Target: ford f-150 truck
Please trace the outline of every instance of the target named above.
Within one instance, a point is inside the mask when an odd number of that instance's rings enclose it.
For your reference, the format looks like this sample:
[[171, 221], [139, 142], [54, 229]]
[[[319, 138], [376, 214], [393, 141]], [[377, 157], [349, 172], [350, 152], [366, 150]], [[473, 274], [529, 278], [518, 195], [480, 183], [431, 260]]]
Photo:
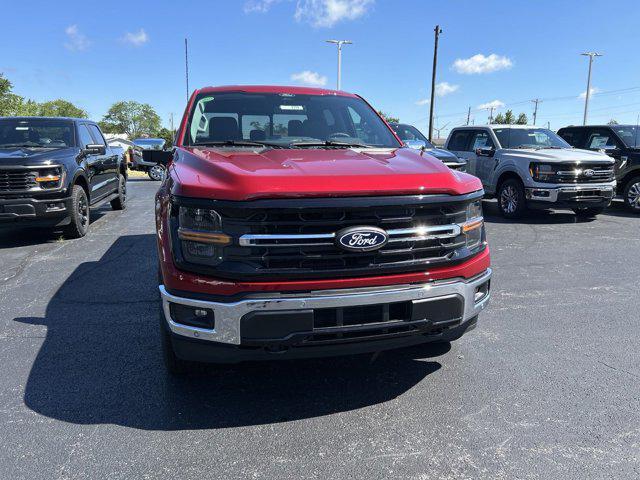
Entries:
[[110, 201], [113, 210], [125, 209], [127, 169], [122, 153], [108, 146], [97, 124], [85, 119], [38, 117], [0, 117], [0, 228], [13, 228], [20, 226], [61, 227], [67, 238], [77, 238], [86, 235], [90, 222], [90, 210]]
[[159, 259], [159, 287], [162, 303], [160, 323], [165, 364], [170, 373], [184, 372], [196, 362], [233, 363], [248, 360], [294, 358], [370, 352], [428, 342], [453, 341], [476, 325], [477, 317], [489, 301], [491, 272], [480, 199], [484, 193], [479, 179], [465, 173], [453, 171], [437, 160], [405, 146], [365, 100], [351, 93], [301, 87], [239, 86], [200, 88], [191, 97], [181, 123], [173, 156], [156, 197], [156, 218]]

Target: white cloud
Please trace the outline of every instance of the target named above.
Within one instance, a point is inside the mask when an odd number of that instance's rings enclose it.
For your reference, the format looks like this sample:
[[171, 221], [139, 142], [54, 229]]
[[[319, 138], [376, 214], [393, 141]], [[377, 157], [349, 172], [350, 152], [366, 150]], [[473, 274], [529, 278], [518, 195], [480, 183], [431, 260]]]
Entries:
[[245, 13], [265, 13], [269, 11], [272, 5], [278, 3], [283, 0], [249, 0], [245, 2], [243, 9]]
[[495, 109], [500, 108], [505, 106], [505, 105], [502, 101], [498, 100], [493, 100], [493, 101], [485, 103], [478, 105], [477, 109], [488, 109], [493, 108]]
[[370, 7], [373, 6], [375, 0], [298, 0], [294, 16], [297, 21], [310, 23], [314, 27], [323, 27], [327, 28], [331, 27], [337, 23], [347, 20], [354, 20], [365, 15]]
[[87, 37], [78, 29], [77, 25], [74, 24], [69, 26], [65, 29], [65, 33], [67, 37], [67, 41], [64, 45], [68, 50], [73, 51], [82, 51], [87, 50], [91, 43]]
[[128, 32], [123, 36], [122, 41], [126, 43], [130, 44], [136, 47], [139, 47], [145, 44], [149, 41], [149, 37], [145, 30], [141, 28], [138, 32]]
[[301, 72], [292, 74], [291, 76], [291, 80], [305, 85], [317, 87], [325, 86], [327, 83], [327, 77], [323, 76], [316, 72], [306, 70]]
[[446, 82], [442, 82], [435, 85], [435, 94], [440, 97], [442, 97], [454, 92], [455, 92], [459, 89], [459, 85], [453, 85]]
[[421, 99], [417, 101], [416, 100], [415, 105], [419, 106], [423, 106], [428, 104], [430, 103], [430, 99]]
[[466, 59], [456, 59], [452, 67], [459, 73], [464, 74], [477, 74], [488, 73], [500, 70], [511, 68], [513, 64], [512, 60], [504, 56], [493, 54], [486, 56], [482, 54], [478, 54]]
[[[594, 96], [593, 95], [598, 93], [602, 91], [600, 89], [596, 87], [592, 87], [591, 89], [590, 87], [590, 96]], [[583, 92], [578, 96], [578, 99], [584, 100], [586, 97], [586, 92], [587, 91]]]

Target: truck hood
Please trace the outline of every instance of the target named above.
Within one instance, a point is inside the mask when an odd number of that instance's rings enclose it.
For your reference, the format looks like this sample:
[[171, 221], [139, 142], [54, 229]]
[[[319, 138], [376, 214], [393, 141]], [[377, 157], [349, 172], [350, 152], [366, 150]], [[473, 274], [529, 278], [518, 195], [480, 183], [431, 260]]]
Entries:
[[589, 150], [575, 149], [505, 149], [501, 150], [501, 157], [508, 157], [516, 159], [520, 158], [524, 158], [530, 161], [534, 161], [550, 163], [571, 162], [575, 162], [596, 163], [600, 162], [607, 163], [612, 163], [612, 159], [603, 153]]
[[76, 154], [77, 148], [49, 149], [17, 148], [0, 148], [0, 169], [5, 165], [17, 166], [20, 165], [28, 166], [53, 164]]
[[452, 171], [440, 161], [409, 148], [389, 149], [286, 149], [206, 148], [182, 147], [176, 149], [173, 163], [170, 169], [173, 179], [172, 193], [179, 196], [232, 200], [246, 200], [262, 198], [281, 198], [437, 194], [461, 195], [482, 189], [482, 185], [477, 178], [464, 173]]
[[439, 159], [448, 161], [458, 159], [456, 155], [449, 151], [444, 149], [436, 148], [431, 149], [425, 149], [424, 151], [429, 154]]

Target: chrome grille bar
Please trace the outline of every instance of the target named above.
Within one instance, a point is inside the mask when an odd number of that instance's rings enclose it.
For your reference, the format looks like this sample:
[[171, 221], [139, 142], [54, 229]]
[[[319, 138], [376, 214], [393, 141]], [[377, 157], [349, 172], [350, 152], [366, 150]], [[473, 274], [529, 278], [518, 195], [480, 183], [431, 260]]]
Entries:
[[[260, 247], [277, 247], [322, 246], [333, 245], [333, 241], [336, 237], [336, 233], [323, 233], [319, 234], [248, 234], [242, 235], [239, 239], [239, 246]], [[392, 229], [385, 231], [389, 236], [389, 243], [396, 242], [419, 241], [454, 238], [461, 234], [461, 229], [460, 225], [454, 224], [449, 225], [433, 226], [400, 229]]]

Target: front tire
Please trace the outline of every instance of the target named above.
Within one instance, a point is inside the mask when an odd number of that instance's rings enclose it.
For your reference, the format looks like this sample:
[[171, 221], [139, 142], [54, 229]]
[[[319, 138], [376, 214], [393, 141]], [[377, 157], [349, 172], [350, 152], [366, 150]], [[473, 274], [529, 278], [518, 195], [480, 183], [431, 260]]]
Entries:
[[159, 164], [153, 166], [148, 170], [148, 174], [151, 179], [155, 181], [159, 181], [163, 180], [165, 175], [166, 171], [165, 167]]
[[523, 184], [517, 179], [511, 178], [501, 184], [497, 195], [499, 211], [504, 218], [511, 219], [521, 218], [524, 214], [526, 210], [526, 202]]
[[194, 362], [190, 362], [179, 358], [175, 353], [172, 343], [170, 331], [166, 323], [165, 317], [161, 306], [160, 314], [161, 348], [163, 361], [166, 371], [173, 376], [181, 376], [196, 370]]
[[90, 211], [88, 198], [84, 189], [78, 185], [74, 185], [72, 189], [71, 201], [70, 224], [64, 228], [64, 236], [68, 239], [74, 239], [84, 237], [88, 231], [90, 220]]
[[124, 210], [126, 207], [126, 199], [127, 193], [126, 188], [126, 179], [123, 174], [119, 174], [118, 195], [118, 197], [112, 200], [110, 204], [113, 210]]
[[605, 209], [605, 207], [585, 207], [583, 208], [577, 208], [573, 209], [576, 215], [581, 218], [592, 218], [602, 213]]
[[637, 176], [628, 181], [624, 188], [623, 193], [623, 197], [626, 205], [629, 209], [635, 213], [640, 213], [640, 176]]

